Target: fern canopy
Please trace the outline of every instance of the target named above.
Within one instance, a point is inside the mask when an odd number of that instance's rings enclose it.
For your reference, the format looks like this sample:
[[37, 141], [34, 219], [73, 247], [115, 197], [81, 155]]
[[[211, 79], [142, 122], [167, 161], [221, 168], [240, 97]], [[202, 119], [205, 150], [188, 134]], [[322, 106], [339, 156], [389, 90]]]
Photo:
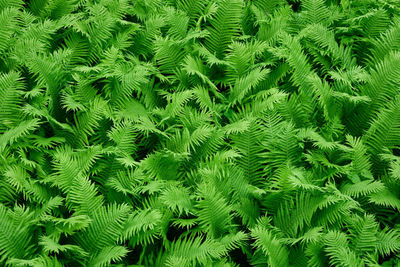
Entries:
[[91, 0], [0, 0], [0, 266], [88, 266], [92, 267], [121, 266], [189, 267], [270, 266], [274, 267], [299, 266], [400, 266], [400, 27], [400, 2], [396, 0]]

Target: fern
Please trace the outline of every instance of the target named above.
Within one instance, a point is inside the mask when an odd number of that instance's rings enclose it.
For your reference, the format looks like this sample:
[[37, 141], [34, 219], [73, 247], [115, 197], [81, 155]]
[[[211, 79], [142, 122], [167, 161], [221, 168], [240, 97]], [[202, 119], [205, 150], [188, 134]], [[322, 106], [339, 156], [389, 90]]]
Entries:
[[36, 119], [32, 119], [32, 120], [23, 121], [21, 122], [16, 126], [2, 133], [4, 134], [0, 137], [0, 151], [2, 151], [7, 147], [5, 146], [11, 145], [15, 142], [20, 138], [29, 134], [29, 132], [35, 130], [40, 124], [40, 120]]
[[224, 0], [219, 3], [217, 11], [214, 17], [210, 21], [211, 27], [206, 28], [210, 34], [208, 38], [206, 38], [205, 43], [205, 47], [211, 52], [215, 54], [218, 58], [221, 58], [223, 54], [227, 49], [232, 40], [233, 37], [238, 34], [239, 27], [240, 15], [242, 4], [242, 0]]
[[303, 0], [302, 3], [302, 7], [304, 15], [304, 21], [309, 24], [314, 23], [328, 23], [330, 18], [330, 14], [329, 10], [326, 6], [324, 0]]
[[286, 248], [282, 246], [282, 244], [275, 238], [273, 236], [267, 229], [263, 229], [263, 228], [259, 226], [251, 230], [253, 231], [250, 233], [255, 240], [254, 246], [255, 246], [268, 256], [268, 266], [289, 266], [288, 257], [288, 252]]
[[400, 81], [399, 4], [394, 0], [289, 0], [103, 0], [99, 1], [77, 0], [0, 0], [0, 266], [361, 266], [398, 266], [400, 248], [398, 227], [400, 203]]
[[6, 50], [9, 46], [8, 40], [10, 40], [14, 32], [16, 31], [18, 23], [18, 11], [16, 8], [12, 8], [12, 3], [8, 3], [8, 7], [5, 5], [3, 6], [8, 8], [0, 8], [0, 21], [1, 25], [3, 25], [2, 29], [0, 31], [0, 55], [2, 55]]
[[369, 84], [363, 88], [363, 94], [364, 94], [371, 98], [369, 113], [375, 111], [380, 107], [388, 100], [393, 98], [396, 94], [396, 90], [394, 89], [398, 83], [397, 79], [398, 75], [397, 61], [400, 56], [395, 53], [388, 56], [384, 59], [375, 65], [375, 67], [371, 74], [371, 79]]
[[205, 230], [209, 232], [211, 236], [216, 237], [220, 236], [225, 233], [225, 232], [231, 223], [232, 218], [230, 212], [231, 214], [231, 208], [220, 194], [213, 189], [208, 188], [206, 185], [202, 187], [199, 196], [200, 200], [197, 205], [198, 211], [197, 213], [199, 217], [199, 223]]
[[380, 110], [364, 137], [368, 141], [366, 141], [371, 148], [376, 151], [381, 151], [383, 146], [392, 149], [397, 145], [397, 141], [399, 137], [399, 132], [398, 128], [399, 120], [396, 116], [400, 113], [397, 111], [400, 106], [400, 98], [397, 98], [392, 101], [385, 107]]
[[81, 232], [75, 237], [77, 241], [85, 250], [90, 251], [101, 252], [103, 249], [108, 248], [116, 243], [122, 234], [123, 227], [127, 217], [130, 211], [130, 207], [125, 204], [121, 205], [114, 204], [107, 207], [102, 207], [94, 211], [93, 210], [92, 220], [91, 224], [82, 232]]
[[10, 258], [20, 258], [28, 256], [33, 252], [34, 247], [30, 243], [31, 238], [30, 234], [29, 215], [29, 211], [27, 210], [22, 214], [22, 216], [15, 215], [5, 207], [2, 205], [0, 206], [1, 240], [0, 244], [1, 256], [1, 261], [5, 262], [4, 261]]
[[181, 264], [181, 266], [189, 266], [198, 263], [205, 264], [209, 262], [209, 258], [219, 258], [223, 256], [226, 252], [226, 250], [222, 244], [213, 240], [207, 239], [202, 243], [201, 238], [190, 237], [186, 239], [182, 239], [178, 240], [171, 245], [171, 253], [167, 256], [166, 263], [167, 266], [176, 266], [176, 264]]
[[21, 105], [22, 91], [24, 85], [18, 73], [16, 72], [9, 72], [11, 73], [0, 75], [0, 100], [1, 104], [0, 109], [1, 109], [0, 118], [0, 126], [3, 131], [14, 124], [17, 120], [19, 114], [19, 110]]
[[347, 238], [344, 233], [333, 231], [327, 233], [325, 238], [326, 246], [325, 250], [330, 259], [330, 263], [334, 265], [347, 266], [365, 266], [365, 262], [360, 258], [352, 251], [350, 250]]
[[128, 251], [125, 247], [121, 246], [109, 246], [111, 247], [106, 247], [104, 248], [88, 262], [88, 266], [97, 266], [101, 267], [104, 266], [108, 266], [113, 262], [117, 262], [124, 258], [128, 252]]

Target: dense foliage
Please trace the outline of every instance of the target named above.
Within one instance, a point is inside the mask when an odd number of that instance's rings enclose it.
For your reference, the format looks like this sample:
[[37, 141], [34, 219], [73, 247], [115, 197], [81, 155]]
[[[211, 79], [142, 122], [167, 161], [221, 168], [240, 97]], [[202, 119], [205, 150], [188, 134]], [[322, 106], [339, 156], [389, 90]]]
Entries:
[[400, 55], [400, 3], [395, 0], [63, 0], [0, 0], [0, 266], [275, 266], [400, 266]]

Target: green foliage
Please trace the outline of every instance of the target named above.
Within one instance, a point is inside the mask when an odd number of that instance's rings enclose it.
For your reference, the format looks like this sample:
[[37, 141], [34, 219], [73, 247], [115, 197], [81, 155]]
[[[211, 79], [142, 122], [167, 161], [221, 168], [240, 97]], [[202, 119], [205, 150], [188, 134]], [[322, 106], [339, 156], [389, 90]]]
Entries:
[[0, 0], [0, 266], [257, 266], [400, 266], [400, 46], [400, 4], [394, 0], [122, 0]]

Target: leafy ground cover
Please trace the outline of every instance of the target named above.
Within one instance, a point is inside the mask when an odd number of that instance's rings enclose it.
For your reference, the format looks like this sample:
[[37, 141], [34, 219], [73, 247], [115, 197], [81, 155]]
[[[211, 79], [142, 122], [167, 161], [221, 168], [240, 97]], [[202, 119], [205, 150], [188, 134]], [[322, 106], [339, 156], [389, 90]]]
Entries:
[[395, 0], [29, 0], [0, 0], [0, 266], [221, 266], [349, 266], [399, 266], [400, 236], [400, 3]]

